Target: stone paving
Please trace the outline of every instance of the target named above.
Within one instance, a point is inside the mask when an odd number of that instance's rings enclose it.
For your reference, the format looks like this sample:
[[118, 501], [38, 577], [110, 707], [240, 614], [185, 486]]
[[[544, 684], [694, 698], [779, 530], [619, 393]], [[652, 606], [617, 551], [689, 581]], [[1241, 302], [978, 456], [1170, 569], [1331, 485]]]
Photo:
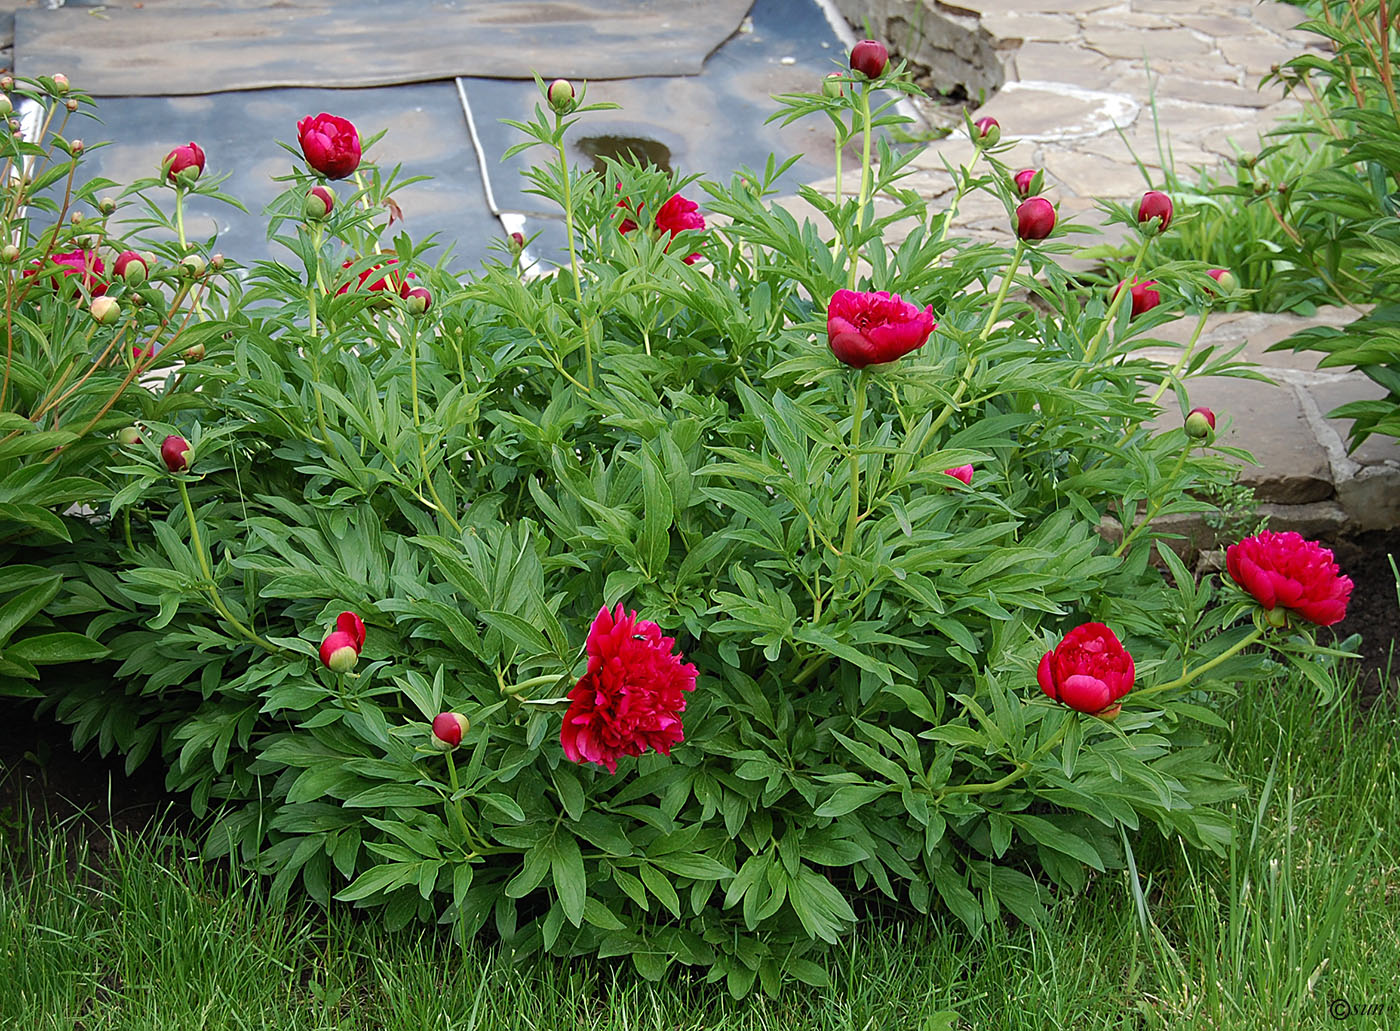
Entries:
[[[1323, 42], [1297, 28], [1302, 12], [1276, 0], [1218, 3], [1206, 9], [1194, 0], [974, 0], [956, 8], [931, 0], [835, 0], [849, 19], [901, 47], [901, 53], [932, 68], [935, 78], [998, 90], [972, 117], [993, 116], [1018, 145], [1002, 159], [1012, 166], [1046, 169], [1046, 193], [1066, 215], [1096, 225], [1095, 205], [1101, 197], [1125, 201], [1140, 195], [1147, 185], [1133, 158], [1141, 159], [1160, 186], [1163, 159], [1158, 147], [1158, 130], [1182, 178], [1191, 181], [1191, 167], [1219, 165], [1223, 158], [1260, 148], [1260, 137], [1301, 107], [1277, 85], [1255, 88], [1272, 66]], [[1315, 317], [1229, 313], [1210, 316], [1202, 340], [1225, 349], [1244, 342], [1241, 357], [1257, 361], [1273, 384], [1229, 378], [1191, 380], [1191, 403], [1210, 405], [1223, 418], [1221, 442], [1247, 448], [1259, 462], [1242, 470], [1241, 482], [1254, 489], [1274, 528], [1321, 534], [1400, 527], [1400, 443], [1374, 436], [1353, 454], [1346, 453], [1344, 420], [1328, 420], [1325, 414], [1346, 401], [1384, 396], [1381, 389], [1360, 373], [1316, 369], [1316, 353], [1267, 352], [1268, 346], [1309, 325], [1343, 325], [1360, 313], [1330, 308]], [[944, 167], [969, 164], [973, 149], [965, 132], [931, 144], [914, 162], [919, 171], [903, 183], [939, 203], [954, 187]], [[956, 225], [970, 236], [1011, 239], [1006, 213], [997, 199], [981, 194], [963, 199]], [[1189, 316], [1153, 335], [1185, 344], [1196, 322]], [[1157, 356], [1173, 361], [1178, 351], [1160, 351]]]

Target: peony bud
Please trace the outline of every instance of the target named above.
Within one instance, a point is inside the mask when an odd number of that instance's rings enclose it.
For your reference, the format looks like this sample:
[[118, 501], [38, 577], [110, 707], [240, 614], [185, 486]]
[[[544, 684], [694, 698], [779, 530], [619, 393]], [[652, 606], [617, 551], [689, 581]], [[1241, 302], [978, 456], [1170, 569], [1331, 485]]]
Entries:
[[324, 666], [336, 673], [343, 674], [352, 671], [357, 663], [359, 655], [359, 650], [353, 637], [344, 631], [338, 630], [330, 633], [323, 641], [319, 649], [320, 659]]
[[857, 43], [850, 53], [850, 68], [869, 79], [878, 79], [884, 72], [888, 63], [888, 51], [884, 44], [874, 40], [867, 39]]
[[69, 145], [69, 150], [72, 155], [77, 156], [82, 154], [85, 149], [85, 145], [83, 139], [73, 139]]
[[185, 471], [189, 468], [188, 453], [191, 447], [184, 438], [176, 435], [172, 435], [165, 438], [161, 447], [161, 456], [167, 467], [173, 473]]
[[[1160, 304], [1161, 300], [1160, 293], [1154, 288], [1158, 285], [1156, 281], [1135, 281], [1130, 285], [1131, 318], [1135, 318]], [[1113, 292], [1115, 298], [1125, 284], [1121, 281]]]
[[147, 280], [149, 272], [149, 268], [144, 258], [136, 252], [129, 250], [120, 253], [114, 263], [115, 277], [122, 279], [128, 286], [138, 286]]
[[1185, 432], [1192, 439], [1209, 439], [1213, 436], [1216, 425], [1216, 416], [1209, 407], [1196, 407], [1189, 412], [1184, 423]]
[[112, 197], [103, 197], [98, 202], [98, 206], [99, 210], [104, 216], [113, 214], [117, 209], [117, 203]]
[[550, 106], [556, 113], [565, 114], [573, 110], [576, 103], [576, 96], [574, 88], [568, 80], [562, 79], [556, 79], [549, 84], [546, 93], [546, 97]]
[[846, 78], [839, 72], [832, 72], [827, 75], [822, 83], [822, 94], [829, 99], [837, 99], [843, 95]]
[[428, 289], [421, 287], [415, 287], [408, 290], [404, 296], [409, 314], [415, 316], [420, 316], [428, 311], [432, 303], [432, 295]]
[[224, 255], [220, 252], [216, 252], [209, 258], [209, 268], [216, 272], [220, 271], [224, 268], [225, 260]]
[[206, 349], [204, 343], [196, 343], [186, 348], [182, 355], [183, 359], [187, 362], [198, 362], [203, 360], [206, 355]]
[[190, 254], [181, 259], [180, 265], [182, 272], [191, 276], [197, 278], [204, 274], [208, 264], [204, 258], [197, 254]]
[[973, 476], [974, 468], [970, 463], [962, 466], [953, 468], [945, 469], [944, 473], [960, 481], [966, 486], [970, 486]]
[[138, 429], [134, 426], [128, 426], [117, 432], [117, 441], [124, 446], [133, 446], [141, 443], [141, 438]]
[[364, 621], [355, 613], [348, 610], [339, 614], [336, 623], [336, 630], [348, 634], [352, 639], [357, 651], [362, 650], [366, 637], [366, 631]]
[[1029, 198], [1039, 192], [1040, 182], [1044, 175], [1039, 170], [1027, 168], [1017, 172], [1013, 179], [1016, 192], [1022, 198]]
[[1145, 226], [1154, 218], [1161, 220], [1156, 228], [1157, 232], [1165, 231], [1172, 219], [1173, 209], [1172, 201], [1166, 194], [1159, 191], [1148, 191], [1143, 196], [1140, 202], [1137, 213], [1138, 222]]
[[60, 73], [52, 76], [52, 80], [55, 92], [60, 95], [66, 94], [70, 88], [70, 84], [66, 75]]
[[92, 300], [89, 309], [92, 318], [101, 325], [110, 325], [118, 321], [122, 315], [119, 303], [113, 298], [106, 296], [98, 296]]
[[13, 244], [7, 244], [0, 251], [0, 257], [7, 263], [12, 263], [18, 260], [21, 254], [20, 248]]
[[0, 117], [8, 117], [13, 111], [13, 104], [9, 97], [0, 93]]
[[200, 146], [192, 141], [187, 144], [173, 148], [166, 156], [162, 163], [163, 174], [168, 181], [185, 186], [190, 186], [199, 178], [205, 167], [205, 154]]
[[306, 196], [304, 203], [304, 217], [310, 220], [317, 221], [326, 219], [335, 207], [335, 195], [329, 188], [323, 185], [317, 185], [310, 190]]
[[526, 242], [523, 233], [519, 232], [511, 232], [508, 237], [509, 243], [509, 247], [512, 253], [518, 255], [524, 250]]
[[1016, 210], [1017, 225], [1016, 229], [1018, 237], [1022, 240], [1042, 240], [1049, 236], [1054, 228], [1056, 219], [1055, 209], [1049, 201], [1042, 197], [1033, 197], [1022, 202]]
[[79, 105], [78, 100], [71, 98], [65, 102], [65, 109], [71, 113], [77, 112]]
[[441, 751], [450, 751], [458, 747], [470, 726], [468, 719], [459, 713], [445, 712], [436, 716], [432, 723], [431, 743], [434, 748]]
[[1222, 293], [1230, 295], [1239, 289], [1239, 281], [1232, 272], [1226, 269], [1211, 269], [1206, 273], [1216, 281]]
[[982, 146], [991, 146], [996, 144], [1000, 137], [1000, 127], [996, 119], [991, 117], [985, 117], [974, 122], [974, 141]]

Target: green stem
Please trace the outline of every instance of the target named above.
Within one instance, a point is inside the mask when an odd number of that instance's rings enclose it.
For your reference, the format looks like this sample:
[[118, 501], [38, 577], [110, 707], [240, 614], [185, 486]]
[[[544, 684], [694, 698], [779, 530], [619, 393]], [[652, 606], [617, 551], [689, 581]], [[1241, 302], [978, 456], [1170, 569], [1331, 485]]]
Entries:
[[425, 482], [439, 512], [449, 523], [457, 533], [461, 533], [461, 525], [448, 510], [437, 492], [434, 482], [429, 472], [420, 420], [417, 366], [418, 336], [416, 322], [413, 322], [409, 338], [409, 350], [411, 379], [412, 413], [420, 461], [420, 468]]
[[1149, 404], [1156, 404], [1172, 381], [1178, 376], [1189, 360], [1199, 339], [1210, 311], [1209, 308], [1202, 312], [1192, 335], [1182, 354], [1169, 372], [1168, 376], [1164, 378], [1150, 399]]
[[936, 801], [951, 794], [971, 794], [994, 793], [1007, 787], [1019, 780], [1027, 774], [1034, 762], [1041, 758], [1062, 741], [1069, 728], [1075, 721], [1075, 717], [1070, 717], [1063, 722], [1057, 732], [1034, 752], [1030, 758], [1017, 763], [1015, 769], [1010, 773], [996, 781], [984, 783], [969, 783], [945, 787], [938, 795]]
[[[855, 225], [852, 236], [859, 230], [864, 219], [866, 206], [870, 199], [872, 174], [871, 151], [871, 118], [869, 93], [870, 87], [868, 83], [861, 90], [862, 136], [862, 169], [857, 208], [855, 215]], [[854, 291], [857, 282], [859, 259], [859, 248], [853, 245], [848, 248], [850, 263], [848, 271], [847, 288]]]
[[1074, 373], [1070, 382], [1070, 388], [1077, 387], [1085, 372], [1090, 368], [1097, 354], [1097, 350], [1108, 330], [1114, 324], [1117, 313], [1126, 299], [1130, 297], [1132, 284], [1136, 281], [1138, 272], [1153, 237], [1144, 234], [1134, 260], [1129, 274], [1122, 282], [1113, 297], [1108, 310], [1098, 330], [1086, 348], [1083, 363]]
[[472, 855], [480, 854], [480, 845], [465, 818], [458, 795], [460, 789], [458, 775], [455, 767], [455, 763], [451, 750], [445, 754], [452, 794], [449, 811], [449, 822], [451, 822], [451, 816], [455, 815], [458, 827]]
[[584, 337], [585, 377], [589, 391], [594, 387], [593, 365], [591, 351], [591, 328], [584, 316], [581, 288], [581, 276], [576, 250], [570, 172], [561, 129], [562, 117], [556, 114], [556, 146], [560, 161], [560, 167], [564, 198], [564, 208], [567, 236], [574, 290]]
[[[922, 452], [935, 434], [948, 420], [957, 408], [962, 396], [970, 385], [979, 361], [979, 353], [973, 353], [969, 358], [967, 366], [952, 395], [924, 435], [918, 450]], [[978, 339], [979, 344], [985, 343], [990, 336], [1008, 294], [1026, 247], [1025, 241], [1018, 238], [1012, 260], [1004, 275], [994, 302]]]
[[312, 229], [312, 252], [314, 267], [308, 269], [308, 295], [310, 332], [313, 337], [319, 336], [318, 311], [318, 300], [323, 289], [320, 262], [320, 255], [323, 236], [323, 228], [318, 222]]
[[1147, 697], [1162, 692], [1184, 686], [1218, 666], [1250, 645], [1260, 640], [1264, 633], [1264, 628], [1256, 626], [1255, 630], [1220, 655], [1170, 682], [1133, 692], [1131, 697], [1136, 698]]
[[175, 186], [175, 217], [178, 240], [182, 254], [187, 250], [187, 242], [183, 216], [183, 204], [184, 188], [177, 182]]
[[225, 620], [247, 638], [273, 654], [285, 654], [284, 649], [272, 644], [247, 627], [231, 613], [223, 601], [215, 583], [210, 561], [204, 550], [194, 510], [185, 481], [181, 478], [176, 481], [183, 503], [190, 529], [192, 547], [206, 582], [205, 589], [214, 607]]
[[850, 442], [851, 451], [850, 462], [850, 503], [842, 549], [842, 555], [848, 555], [853, 548], [859, 512], [859, 480], [860, 472], [859, 449], [862, 426], [866, 402], [866, 392], [869, 373], [868, 369], [861, 369], [858, 376], [853, 404], [853, 417]]
[[1184, 447], [1180, 453], [1176, 463], [1166, 479], [1165, 488], [1149, 508], [1143, 519], [1138, 522], [1126, 536], [1114, 553], [1115, 558], [1119, 557], [1124, 553], [1131, 542], [1156, 516], [1165, 503], [1166, 492], [1171, 490], [1171, 485], [1182, 470], [1191, 447], [1188, 441], [1188, 446]]

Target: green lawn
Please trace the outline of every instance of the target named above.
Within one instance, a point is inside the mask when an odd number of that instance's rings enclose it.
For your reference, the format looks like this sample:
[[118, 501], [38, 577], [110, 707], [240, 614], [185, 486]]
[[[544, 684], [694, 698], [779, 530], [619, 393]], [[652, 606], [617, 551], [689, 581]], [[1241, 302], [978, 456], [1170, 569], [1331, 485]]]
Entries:
[[10, 812], [0, 823], [0, 1027], [25, 1031], [243, 1029], [476, 1029], [694, 1031], [701, 1029], [979, 1029], [1260, 1028], [1390, 1028], [1400, 1025], [1400, 851], [1395, 826], [1400, 810], [1394, 703], [1318, 710], [1309, 689], [1290, 683], [1228, 705], [1233, 732], [1230, 755], [1249, 791], [1236, 804], [1237, 848], [1224, 860], [1145, 837], [1134, 843], [1137, 877], [1121, 872], [1093, 881], [1084, 896], [1061, 899], [1044, 931], [999, 924], [977, 941], [945, 921], [874, 920], [828, 960], [834, 986], [732, 1002], [721, 987], [672, 975], [658, 985], [641, 981], [624, 962], [522, 962], [478, 946], [460, 950], [445, 927], [389, 934], [347, 910], [272, 910], [251, 877], [191, 859], [197, 848], [174, 835], [118, 836], [101, 868], [71, 842], [82, 836]]

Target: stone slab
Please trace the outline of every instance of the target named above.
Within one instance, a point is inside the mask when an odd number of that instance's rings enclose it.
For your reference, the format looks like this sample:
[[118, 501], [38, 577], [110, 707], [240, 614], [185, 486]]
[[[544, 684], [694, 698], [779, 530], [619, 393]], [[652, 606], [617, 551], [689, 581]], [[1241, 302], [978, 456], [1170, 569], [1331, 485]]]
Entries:
[[[1345, 403], [1361, 400], [1377, 400], [1387, 396], [1386, 390], [1362, 374], [1356, 373], [1330, 381], [1309, 384], [1303, 388], [1312, 396], [1323, 416]], [[1376, 434], [1367, 438], [1358, 449], [1349, 453], [1349, 459], [1363, 466], [1387, 465], [1400, 472], [1400, 439]], [[1352, 421], [1345, 419], [1327, 419], [1328, 423], [1337, 433], [1343, 442], [1347, 442]]]

